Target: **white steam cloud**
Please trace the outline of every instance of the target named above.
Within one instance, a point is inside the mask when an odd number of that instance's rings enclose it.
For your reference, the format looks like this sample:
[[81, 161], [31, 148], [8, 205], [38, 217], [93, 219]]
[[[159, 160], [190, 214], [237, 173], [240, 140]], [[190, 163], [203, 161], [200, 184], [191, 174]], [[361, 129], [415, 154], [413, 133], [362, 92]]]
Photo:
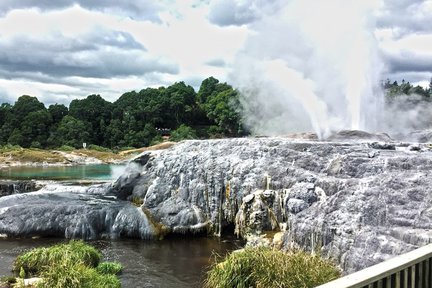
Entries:
[[[314, 130], [321, 137], [327, 136], [333, 131], [344, 129], [359, 129], [371, 131], [377, 130], [377, 125], [381, 122], [379, 118], [383, 103], [379, 86], [382, 67], [379, 57], [376, 40], [374, 36], [374, 14], [380, 7], [382, 1], [376, 0], [348, 1], [344, 0], [291, 0], [279, 5], [280, 9], [262, 16], [250, 24], [254, 33], [250, 35], [243, 50], [238, 55], [230, 81], [240, 90], [245, 113], [245, 123], [256, 134], [271, 135]], [[273, 5], [281, 1], [268, 1]]]

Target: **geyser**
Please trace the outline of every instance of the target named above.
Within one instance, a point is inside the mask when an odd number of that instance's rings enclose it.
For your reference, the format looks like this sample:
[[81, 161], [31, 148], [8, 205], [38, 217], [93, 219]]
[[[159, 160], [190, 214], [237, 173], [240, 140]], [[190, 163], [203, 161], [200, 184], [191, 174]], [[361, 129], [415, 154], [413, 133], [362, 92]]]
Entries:
[[244, 48], [238, 55], [230, 81], [240, 90], [245, 113], [245, 122], [254, 133], [272, 135], [309, 130], [314, 129], [320, 138], [328, 136], [334, 131], [345, 129], [359, 129], [371, 131], [377, 130], [377, 125], [380, 121], [379, 115], [382, 105], [382, 93], [379, 88], [379, 77], [382, 66], [378, 57], [376, 41], [374, 35], [374, 12], [380, 8], [380, 0], [359, 1], [329, 0], [320, 1], [306, 0], [293, 0], [277, 6], [279, 10], [263, 9], [263, 15], [250, 26], [253, 31], [249, 37]]

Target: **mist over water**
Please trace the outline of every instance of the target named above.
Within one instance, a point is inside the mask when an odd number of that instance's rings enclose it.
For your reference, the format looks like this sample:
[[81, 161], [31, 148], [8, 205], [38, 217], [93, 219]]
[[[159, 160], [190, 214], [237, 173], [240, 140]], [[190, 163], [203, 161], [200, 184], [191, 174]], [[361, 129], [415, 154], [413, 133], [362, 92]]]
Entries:
[[276, 135], [314, 130], [321, 138], [341, 129], [356, 129], [375, 131], [379, 129], [380, 115], [383, 105], [383, 94], [379, 86], [383, 66], [379, 56], [377, 42], [374, 36], [375, 21], [374, 14], [380, 7], [381, 0], [352, 1], [338, 0], [292, 0], [283, 5], [276, 5], [279, 9], [263, 16], [250, 25], [254, 32], [248, 38], [244, 48], [238, 55], [230, 81], [241, 91], [241, 100], [245, 113], [245, 123], [253, 133], [265, 135]]

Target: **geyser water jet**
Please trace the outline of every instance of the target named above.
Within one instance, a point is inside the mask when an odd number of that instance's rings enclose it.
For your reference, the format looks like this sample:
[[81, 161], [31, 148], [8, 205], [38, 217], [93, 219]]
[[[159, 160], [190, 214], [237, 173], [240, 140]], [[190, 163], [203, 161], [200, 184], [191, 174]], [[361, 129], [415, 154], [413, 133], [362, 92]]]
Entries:
[[320, 138], [328, 136], [334, 131], [345, 129], [358, 129], [376, 131], [383, 102], [379, 86], [379, 79], [382, 66], [377, 51], [377, 46], [374, 34], [374, 12], [379, 9], [381, 0], [358, 1], [330, 0], [317, 1], [309, 0], [293, 0], [280, 5], [281, 9], [265, 14], [249, 26], [253, 31], [247, 39], [244, 49], [238, 54], [230, 81], [241, 91], [245, 122], [254, 133], [269, 135], [314, 130]]

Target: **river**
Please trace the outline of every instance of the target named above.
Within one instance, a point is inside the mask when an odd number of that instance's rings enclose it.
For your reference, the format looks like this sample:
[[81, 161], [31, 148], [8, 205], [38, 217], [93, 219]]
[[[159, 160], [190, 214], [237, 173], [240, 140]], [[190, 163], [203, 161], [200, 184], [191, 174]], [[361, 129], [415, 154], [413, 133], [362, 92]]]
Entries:
[[[125, 268], [120, 276], [122, 287], [174, 287], [178, 288], [187, 287], [200, 287], [203, 276], [214, 254], [224, 255], [230, 251], [240, 248], [243, 244], [239, 240], [232, 238], [223, 239], [202, 237], [194, 238], [188, 237], [184, 238], [179, 237], [156, 241], [132, 239], [108, 240], [101, 240], [88, 242], [101, 250], [105, 261], [119, 261]], [[77, 166], [57, 167], [53, 166], [43, 167], [14, 167], [0, 170], [0, 178], [14, 180], [20, 179], [51, 180], [71, 180], [110, 181], [116, 179], [124, 170], [124, 166], [112, 165], [90, 165], [88, 166]], [[10, 275], [11, 265], [18, 254], [35, 247], [45, 246], [65, 241], [64, 239], [50, 239], [0, 239], [0, 276]]]

